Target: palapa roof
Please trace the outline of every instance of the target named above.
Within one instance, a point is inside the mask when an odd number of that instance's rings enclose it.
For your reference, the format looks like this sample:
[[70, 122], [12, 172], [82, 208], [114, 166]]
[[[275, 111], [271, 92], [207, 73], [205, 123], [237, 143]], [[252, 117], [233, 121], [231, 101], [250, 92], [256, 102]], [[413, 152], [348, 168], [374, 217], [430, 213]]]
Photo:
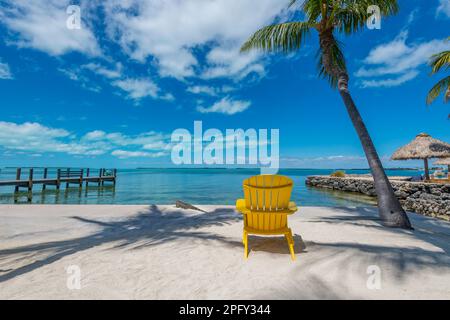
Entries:
[[441, 165], [450, 165], [450, 158], [444, 158], [439, 160], [435, 162], [434, 163], [434, 164]]
[[433, 138], [429, 135], [425, 133], [421, 133], [410, 143], [400, 148], [392, 155], [391, 159], [394, 160], [422, 159], [435, 158], [446, 158], [450, 157], [450, 144]]

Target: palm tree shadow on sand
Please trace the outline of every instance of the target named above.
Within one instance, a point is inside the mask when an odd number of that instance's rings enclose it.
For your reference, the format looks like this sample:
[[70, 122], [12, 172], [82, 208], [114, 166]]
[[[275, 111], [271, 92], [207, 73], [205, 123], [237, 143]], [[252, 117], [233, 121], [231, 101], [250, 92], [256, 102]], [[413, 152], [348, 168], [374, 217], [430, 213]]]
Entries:
[[[278, 254], [282, 254], [290, 256], [289, 248], [287, 242], [283, 236], [273, 236], [273, 237], [249, 235], [249, 260], [251, 257], [251, 253], [260, 251], [268, 253]], [[293, 234], [294, 244], [294, 253], [298, 254], [306, 252], [306, 246], [301, 236], [297, 234]]]
[[[77, 216], [69, 217], [71, 219], [98, 226], [99, 230], [87, 236], [67, 240], [47, 242], [9, 249], [0, 250], [0, 261], [8, 257], [13, 257], [16, 264], [22, 260], [25, 264], [17, 268], [7, 268], [2, 270], [5, 274], [0, 274], [0, 282], [3, 282], [57, 261], [67, 256], [98, 246], [106, 244], [113, 244], [113, 248], [126, 248], [130, 250], [154, 246], [182, 238], [194, 238], [206, 241], [219, 241], [228, 245], [242, 247], [242, 243], [213, 233], [197, 230], [204, 227], [213, 226], [223, 226], [242, 219], [233, 209], [220, 208], [206, 214], [192, 215], [187, 215], [181, 211], [172, 211], [166, 212], [159, 210], [157, 206], [153, 205], [128, 219], [115, 221], [100, 221]], [[30, 260], [30, 256], [36, 257], [35, 261], [28, 263], [24, 261]]]
[[[376, 244], [366, 244], [355, 242], [305, 242], [311, 251], [327, 250], [337, 256], [341, 256], [342, 268], [345, 268], [349, 261], [365, 265], [367, 254], [371, 256], [371, 261], [376, 261], [381, 264], [390, 266], [396, 277], [400, 282], [408, 273], [427, 268], [437, 268], [441, 272], [450, 274], [450, 223], [415, 214], [409, 216], [415, 228], [414, 231], [399, 229], [387, 228], [382, 225], [375, 208], [361, 207], [333, 207], [337, 213], [342, 212], [342, 216], [337, 214], [330, 217], [321, 217], [308, 220], [308, 223], [331, 224], [344, 227], [349, 225], [368, 230], [379, 230], [388, 233], [406, 235], [432, 245], [437, 250], [430, 250], [413, 246], [400, 247]], [[309, 267], [321, 262], [314, 259], [308, 262]]]
[[[180, 239], [199, 239], [203, 241], [218, 241], [243, 251], [241, 239], [236, 240], [200, 229], [209, 226], [222, 226], [241, 221], [241, 217], [233, 209], [221, 208], [205, 214], [187, 215], [182, 211], [161, 211], [154, 205], [130, 218], [114, 221], [101, 221], [78, 216], [70, 217], [71, 219], [96, 226], [100, 229], [89, 235], [67, 240], [46, 242], [4, 250], [0, 250], [0, 260], [2, 267], [0, 274], [0, 283], [40, 268], [66, 257], [97, 246], [111, 244], [110, 250], [120, 248], [131, 250], [159, 245]], [[414, 247], [391, 247], [387, 245], [338, 242], [318, 242], [304, 241], [297, 233], [294, 237], [296, 254], [325, 250], [336, 257], [341, 257], [342, 268], [345, 268], [349, 261], [366, 263], [367, 252], [372, 259], [391, 266], [398, 280], [402, 279], [408, 272], [429, 267], [439, 268], [442, 272], [450, 272], [450, 225], [439, 221], [416, 215], [412, 217], [416, 230], [412, 231], [385, 228], [381, 225], [374, 208], [333, 208], [342, 212], [342, 216], [338, 215], [308, 219], [303, 222], [343, 225], [351, 224], [361, 228], [384, 230], [389, 233], [402, 233], [421, 240], [441, 249], [441, 252]], [[250, 260], [252, 251], [290, 255], [285, 239], [281, 237], [268, 238], [264, 237], [249, 236]], [[300, 263], [294, 268], [314, 268], [314, 264], [323, 262], [323, 255], [317, 254], [304, 261], [298, 256]], [[12, 261], [20, 267], [5, 266], [5, 261]]]

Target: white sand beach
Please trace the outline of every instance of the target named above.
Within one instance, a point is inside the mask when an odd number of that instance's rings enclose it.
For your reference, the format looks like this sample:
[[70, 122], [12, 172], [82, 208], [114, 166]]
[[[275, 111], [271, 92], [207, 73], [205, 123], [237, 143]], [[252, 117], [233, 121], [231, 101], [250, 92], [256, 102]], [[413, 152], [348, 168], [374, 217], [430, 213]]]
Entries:
[[[450, 299], [450, 223], [410, 213], [415, 232], [380, 227], [374, 208], [350, 208], [301, 207], [299, 212], [289, 218], [295, 237], [297, 260], [292, 262], [284, 238], [250, 237], [250, 253], [248, 261], [243, 258], [242, 233], [242, 220], [231, 206], [198, 206], [210, 213], [177, 209], [172, 206], [66, 205], [1, 205], [0, 210], [0, 299], [319, 299]], [[69, 289], [67, 267], [79, 266], [81, 273], [81, 289]], [[381, 272], [381, 289], [368, 288], [368, 267], [376, 265]]]

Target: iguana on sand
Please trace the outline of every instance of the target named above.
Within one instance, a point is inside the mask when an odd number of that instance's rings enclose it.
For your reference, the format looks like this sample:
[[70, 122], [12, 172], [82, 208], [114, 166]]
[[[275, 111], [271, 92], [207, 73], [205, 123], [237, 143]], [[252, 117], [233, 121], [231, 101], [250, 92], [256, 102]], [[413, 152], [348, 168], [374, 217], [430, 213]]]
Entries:
[[209, 213], [208, 212], [194, 206], [188, 203], [178, 200], [177, 200], [175, 204], [176, 207], [179, 208], [186, 209], [190, 209], [200, 211], [205, 213]]

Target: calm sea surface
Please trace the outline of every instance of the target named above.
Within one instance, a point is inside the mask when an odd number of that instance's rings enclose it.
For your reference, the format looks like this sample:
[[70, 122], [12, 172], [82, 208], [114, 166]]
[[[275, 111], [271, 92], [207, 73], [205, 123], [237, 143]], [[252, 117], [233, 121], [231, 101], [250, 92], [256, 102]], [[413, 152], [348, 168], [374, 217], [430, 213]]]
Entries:
[[[248, 177], [260, 173], [255, 169], [124, 169], [118, 171], [117, 184], [115, 188], [109, 186], [99, 187], [93, 185], [79, 190], [78, 186], [73, 186], [66, 190], [63, 184], [60, 191], [56, 191], [54, 186], [48, 186], [46, 192], [41, 192], [41, 186], [35, 185], [33, 193], [32, 203], [43, 204], [173, 204], [177, 200], [181, 200], [195, 204], [209, 204], [234, 205], [237, 198], [241, 198], [243, 194], [241, 185], [243, 180]], [[292, 200], [303, 206], [332, 206], [373, 204], [373, 200], [368, 197], [341, 192], [328, 191], [306, 187], [305, 182], [306, 177], [310, 175], [329, 175], [334, 170], [304, 169], [283, 169], [279, 173], [291, 177], [294, 181]], [[21, 203], [27, 203], [27, 192], [21, 192], [18, 197], [13, 195], [13, 187], [0, 187], [0, 203], [4, 204]], [[15, 169], [3, 168], [0, 172], [0, 180], [10, 180], [15, 178]], [[399, 170], [389, 170], [387, 175], [404, 176], [418, 175], [419, 171]], [[346, 170], [347, 173], [361, 174], [368, 173], [368, 170]], [[35, 178], [42, 178], [42, 170], [35, 169]], [[49, 170], [49, 177], [56, 177], [56, 170]], [[23, 169], [22, 179], [27, 178], [28, 169]], [[92, 175], [96, 174], [95, 170]]]

